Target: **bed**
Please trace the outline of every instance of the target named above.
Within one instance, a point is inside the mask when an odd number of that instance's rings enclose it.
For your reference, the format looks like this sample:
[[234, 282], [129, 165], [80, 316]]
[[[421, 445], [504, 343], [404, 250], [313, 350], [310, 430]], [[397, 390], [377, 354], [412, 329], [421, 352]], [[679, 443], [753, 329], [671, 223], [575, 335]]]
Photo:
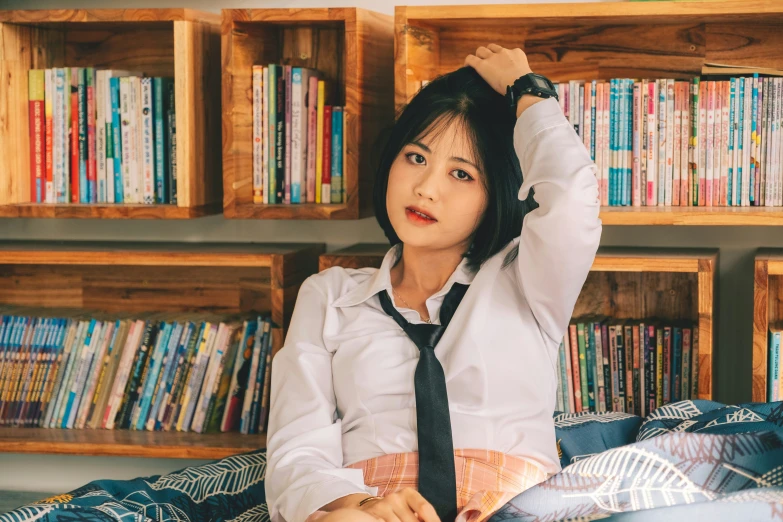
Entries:
[[[555, 412], [556, 436], [563, 471], [509, 501], [490, 521], [551, 522], [561, 520], [630, 520], [635, 521], [683, 519], [721, 521], [783, 520], [783, 402], [726, 405], [710, 401], [682, 401], [658, 408], [645, 418], [619, 412], [564, 414]], [[265, 452], [258, 450], [164, 475], [124, 481], [97, 480], [71, 492], [35, 502], [0, 516], [0, 522], [125, 521], [249, 522], [269, 520], [264, 494]]]

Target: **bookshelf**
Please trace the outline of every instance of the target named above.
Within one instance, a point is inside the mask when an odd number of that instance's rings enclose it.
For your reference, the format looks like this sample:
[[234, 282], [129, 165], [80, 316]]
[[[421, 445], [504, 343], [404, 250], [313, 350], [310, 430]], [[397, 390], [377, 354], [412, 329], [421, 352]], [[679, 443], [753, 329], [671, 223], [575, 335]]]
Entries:
[[[3, 42], [0, 52], [0, 67], [4, 80], [0, 86], [0, 99], [5, 100], [0, 115], [0, 217], [163, 219], [185, 219], [221, 212], [220, 153], [219, 99], [219, 15], [185, 9], [150, 9], [81, 9], [0, 11], [0, 32]], [[107, 204], [44, 204], [31, 202], [28, 109], [28, 70], [65, 66], [127, 69], [140, 71], [150, 76], [174, 77], [176, 102], [177, 150], [177, 205]]]
[[[249, 219], [358, 219], [372, 215], [372, 187], [374, 176], [371, 166], [371, 157], [379, 131], [393, 122], [393, 24], [392, 17], [357, 8], [323, 8], [315, 9], [223, 9], [222, 42], [223, 180], [223, 208], [225, 217]], [[320, 70], [331, 89], [332, 104], [346, 107], [344, 182], [344, 204], [253, 204], [251, 66], [270, 63], [310, 67]]]
[[[152, 243], [0, 241], [0, 304], [54, 310], [99, 310], [106, 313], [181, 312], [209, 312], [220, 314], [247, 312], [269, 313], [277, 327], [273, 329], [273, 355], [281, 348], [300, 285], [305, 278], [317, 271], [318, 255], [324, 252], [323, 244]], [[237, 433], [204, 434], [171, 432], [141, 432], [122, 430], [80, 430], [2, 427], [0, 431], [0, 452], [13, 452], [213, 459], [265, 446], [265, 435], [241, 435]]]
[[[714, 386], [713, 377], [715, 330], [717, 250], [697, 249], [600, 248], [574, 309], [573, 316], [603, 315], [623, 319], [655, 317], [665, 320], [687, 319], [699, 325], [699, 355], [698, 398], [712, 400]], [[345, 268], [378, 267], [389, 246], [382, 244], [359, 244], [348, 248], [320, 255], [319, 263], [320, 270], [340, 265]]]
[[[478, 46], [493, 42], [508, 48], [522, 47], [528, 57], [531, 69], [558, 82], [573, 80], [607, 80], [615, 77], [688, 79], [700, 75], [703, 62], [746, 63], [761, 67], [783, 68], [783, 58], [777, 50], [783, 45], [783, 3], [776, 0], [725, 0], [718, 2], [632, 2], [495, 5], [425, 6], [396, 6], [395, 12], [395, 103], [398, 110], [420, 89], [422, 80], [428, 80], [462, 66], [466, 55], [474, 53]], [[602, 207], [600, 216], [604, 225], [783, 225], [783, 207], [615, 207]]]
[[767, 402], [768, 352], [768, 333], [770, 324], [783, 320], [783, 309], [781, 305], [783, 297], [783, 250], [777, 249], [760, 249], [756, 254], [754, 266], [754, 294], [753, 327], [752, 382], [752, 402]]

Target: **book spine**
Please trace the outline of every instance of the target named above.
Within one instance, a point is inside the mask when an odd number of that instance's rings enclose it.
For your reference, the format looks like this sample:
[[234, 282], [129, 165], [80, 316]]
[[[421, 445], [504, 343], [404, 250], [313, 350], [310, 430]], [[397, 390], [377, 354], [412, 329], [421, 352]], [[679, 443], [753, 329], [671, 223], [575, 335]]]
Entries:
[[308, 92], [307, 117], [308, 122], [307, 127], [307, 155], [306, 178], [307, 182], [306, 199], [307, 203], [316, 203], [316, 195], [320, 193], [320, 184], [316, 187], [317, 183], [318, 141], [317, 137], [318, 121], [318, 85], [319, 81], [317, 75], [313, 74], [309, 78]]
[[[52, 72], [54, 86], [53, 87], [52, 141], [52, 151], [53, 161], [51, 177], [52, 186], [51, 191], [52, 202], [68, 202], [68, 145], [68, 110], [70, 95], [70, 88], [66, 81], [66, 68], [54, 68]], [[49, 181], [47, 171], [47, 183]]]
[[589, 381], [590, 377], [587, 372], [586, 349], [587, 340], [585, 337], [584, 323], [577, 323], [577, 337], [579, 360], [581, 393], [582, 411], [589, 411], [589, 405], [590, 401], [589, 396]]
[[306, 157], [303, 153], [304, 144], [303, 139], [307, 134], [303, 132], [303, 100], [302, 69], [297, 67], [291, 69], [291, 88], [287, 109], [290, 105], [290, 124], [286, 129], [290, 152], [286, 159], [290, 164], [290, 175], [287, 193], [290, 197], [290, 203], [301, 203], [301, 189], [303, 162]]
[[167, 169], [168, 179], [168, 203], [176, 206], [178, 201], [177, 190], [177, 177], [178, 173], [177, 150], [176, 107], [175, 86], [174, 81], [169, 81], [166, 85], [167, 90], [166, 95], [166, 104], [165, 108], [166, 112], [167, 132], [167, 157], [168, 165]]
[[759, 81], [758, 73], [754, 73], [751, 79], [752, 91], [751, 114], [750, 151], [750, 158], [749, 169], [750, 175], [749, 188], [749, 199], [751, 205], [756, 205], [756, 198], [757, 170], [758, 158], [757, 138], [759, 131], [758, 127], [759, 93], [758, 91]]
[[572, 323], [568, 327], [569, 344], [571, 359], [572, 381], [574, 407], [572, 411], [577, 413], [582, 411], [581, 390], [581, 380], [579, 356], [578, 345], [578, 338], [577, 325]]
[[635, 82], [633, 86], [632, 148], [633, 159], [632, 164], [632, 206], [641, 206], [641, 197], [640, 184], [641, 180], [640, 163], [640, 154], [641, 144], [640, 139], [641, 129], [641, 83]]
[[744, 78], [746, 85], [746, 90], [745, 113], [747, 119], [743, 138], [744, 146], [744, 159], [743, 157], [744, 170], [747, 174], [743, 178], [743, 202], [744, 206], [748, 206], [752, 203], [751, 192], [753, 179], [752, 172], [752, 161], [753, 145], [752, 141], [753, 97], [753, 78]]
[[49, 427], [52, 428], [60, 428], [62, 425], [70, 390], [79, 366], [84, 348], [84, 343], [90, 323], [90, 321], [81, 321], [81, 327], [78, 331], [78, 335], [73, 340], [74, 345], [71, 352], [65, 374], [58, 390], [56, 408], [52, 416]]
[[54, 186], [54, 109], [56, 93], [56, 73], [55, 69], [50, 68], [45, 70], [44, 77], [44, 123], [45, 133], [44, 144], [45, 148], [44, 169], [42, 178], [37, 178], [34, 185], [31, 185], [31, 189], [34, 189], [31, 195], [31, 202], [45, 202], [48, 188], [54, 202], [55, 193]]
[[674, 99], [673, 106], [673, 119], [674, 123], [673, 130], [672, 177], [672, 183], [671, 206], [680, 206], [681, 184], [681, 172], [680, 168], [682, 121], [682, 107], [684, 95], [684, 88], [685, 82], [676, 81], [673, 85], [673, 95]]
[[194, 330], [194, 334], [189, 340], [186, 352], [183, 358], [183, 366], [176, 376], [172, 389], [171, 395], [167, 400], [167, 407], [160, 425], [165, 432], [176, 428], [182, 409], [183, 397], [188, 383], [192, 375], [202, 338], [206, 335], [206, 323], [200, 323]]
[[620, 406], [620, 385], [619, 364], [617, 350], [617, 342], [616, 327], [611, 325], [608, 329], [609, 347], [609, 352], [611, 369], [612, 397], [611, 411], [621, 411]]
[[618, 374], [618, 387], [619, 399], [618, 403], [620, 412], [627, 412], [626, 398], [627, 396], [627, 387], [626, 376], [627, 368], [625, 342], [624, 334], [622, 325], [617, 324], [615, 328], [616, 343]]
[[671, 402], [676, 402], [682, 399], [680, 393], [681, 387], [682, 349], [682, 335], [680, 327], [672, 327], [672, 363], [671, 392], [670, 394]]
[[162, 347], [167, 343], [167, 336], [170, 332], [171, 323], [161, 322], [157, 327], [154, 336], [151, 336], [148, 353], [139, 378], [133, 394], [133, 401], [130, 408], [130, 414], [128, 419], [126, 428], [132, 430], [137, 430], [142, 408], [148, 388], [155, 379], [155, 373], [159, 368]]
[[70, 101], [70, 166], [71, 192], [71, 203], [79, 203], [81, 200], [80, 189], [85, 190], [81, 185], [79, 163], [79, 103], [78, 82], [81, 75], [80, 68], [75, 67], [69, 69], [71, 78], [70, 87], [71, 92]]
[[94, 68], [89, 67], [85, 69], [86, 78], [85, 79], [87, 102], [86, 100], [87, 121], [86, 119], [87, 131], [87, 162], [88, 200], [91, 204], [97, 202], [97, 157], [96, 134], [96, 101], [95, 94], [96, 88]]
[[690, 119], [690, 82], [684, 80], [682, 91], [682, 120], [681, 143], [681, 158], [680, 162], [681, 168], [681, 183], [680, 206], [691, 206], [690, 194], [692, 183], [689, 159], [690, 149], [690, 130], [691, 126]]
[[44, 77], [44, 124], [45, 132], [44, 145], [45, 149], [44, 166], [44, 170], [42, 178], [36, 178], [35, 185], [30, 185], [34, 190], [34, 194], [31, 194], [31, 201], [36, 202], [45, 202], [48, 193], [51, 197], [53, 202], [55, 201], [54, 168], [54, 106], [58, 95], [56, 91], [56, 73], [55, 69], [50, 68], [45, 70]]
[[343, 202], [343, 145], [344, 147], [343, 136], [344, 112], [343, 107], [333, 107], [332, 114], [332, 134], [331, 138], [332, 150], [332, 162], [330, 186], [331, 203], [338, 204]]
[[707, 153], [706, 156], [706, 206], [712, 206], [715, 196], [713, 188], [714, 170], [714, 149], [715, 107], [715, 81], [706, 81], [707, 90], [706, 115], [707, 113], [706, 142]]
[[163, 353], [163, 357], [158, 375], [153, 387], [148, 404], [148, 410], [142, 414], [143, 421], [137, 427], [138, 430], [146, 430], [151, 431], [154, 429], [160, 408], [172, 375], [175, 361], [178, 360], [180, 347], [185, 348], [181, 341], [181, 337], [185, 329], [181, 323], [177, 322], [168, 338], [167, 347]]
[[657, 408], [663, 405], [664, 380], [664, 356], [663, 352], [664, 348], [664, 342], [663, 338], [664, 328], [656, 328], [656, 345], [655, 356], [656, 362], [655, 366], [656, 372], [655, 376], [656, 390], [656, 398], [655, 407]]
[[102, 413], [98, 414], [101, 410], [100, 406], [104, 401], [107, 394], [108, 387], [114, 376], [112, 369], [118, 354], [121, 350], [119, 345], [122, 329], [122, 322], [118, 319], [112, 326], [112, 334], [100, 364], [101, 368], [99, 375], [96, 381], [92, 400], [82, 422], [82, 427], [87, 427], [93, 429], [97, 428], [98, 417], [102, 417]]
[[263, 387], [261, 402], [261, 409], [260, 416], [257, 428], [257, 432], [265, 432], [269, 413], [271, 382], [271, 367], [272, 355], [271, 351], [272, 337], [271, 325], [269, 321], [265, 321], [265, 330], [269, 328], [266, 338], [266, 345], [264, 351], [266, 361], [264, 366]]
[[87, 369], [85, 367], [91, 359], [92, 355], [91, 350], [92, 345], [91, 340], [97, 324], [96, 320], [92, 319], [89, 324], [85, 338], [83, 342], [78, 360], [75, 363], [73, 373], [74, 377], [66, 390], [66, 397], [64, 407], [64, 412], [60, 421], [59, 427], [64, 428], [69, 428], [70, 420], [72, 416], [72, 412], [78, 405], [79, 396], [78, 391], [85, 377]]
[[40, 198], [40, 188], [42, 183], [46, 178], [46, 120], [45, 97], [45, 71], [41, 69], [33, 69], [28, 71], [28, 101], [29, 123], [30, 159], [30, 184], [31, 190], [30, 201], [38, 202]]
[[167, 135], [165, 121], [165, 96], [170, 78], [154, 77], [152, 86], [153, 96], [153, 132], [154, 154], [154, 169], [155, 189], [154, 202], [160, 204], [164, 204], [168, 202], [168, 188], [167, 184], [168, 178], [166, 157], [167, 145], [166, 141]]
[[95, 115], [95, 141], [96, 163], [97, 191], [96, 189], [96, 202], [102, 203], [106, 203], [106, 131], [104, 109], [105, 111], [105, 103], [104, 99], [105, 91], [106, 71], [102, 70], [95, 71], [95, 87], [94, 91]]
[[106, 159], [105, 170], [105, 202], [114, 204], [115, 192], [114, 165], [114, 158], [115, 152], [112, 129], [112, 92], [111, 79], [113, 75], [112, 70], [103, 71], [104, 75], [102, 96], [103, 100], [103, 120], [97, 123], [104, 128], [105, 155]]
[[729, 82], [723, 81], [719, 83], [720, 88], [719, 91], [719, 111], [715, 113], [719, 124], [717, 128], [719, 137], [717, 150], [718, 152], [718, 162], [720, 166], [720, 203], [723, 207], [728, 205], [728, 154], [729, 100]]
[[647, 104], [646, 108], [647, 130], [647, 152], [646, 165], [647, 175], [646, 202], [647, 206], [653, 206], [657, 205], [657, 155], [655, 154], [657, 150], [657, 106], [656, 102], [657, 96], [657, 84], [654, 80], [647, 83]]
[[263, 189], [269, 194], [268, 201], [269, 204], [276, 204], [277, 185], [277, 148], [276, 144], [277, 124], [277, 99], [278, 95], [277, 88], [279, 69], [275, 63], [268, 66], [268, 78], [266, 91], [268, 103], [268, 134], [269, 142], [268, 149], [269, 153], [268, 160], [268, 175], [267, 184]]
[[285, 204], [291, 204], [291, 194], [290, 187], [292, 174], [291, 171], [291, 144], [292, 134], [291, 130], [292, 122], [292, 80], [291, 76], [292, 68], [290, 65], [284, 65], [284, 87], [285, 91], [284, 114], [284, 148], [285, 152], [284, 157], [284, 185], [285, 187], [283, 197]]
[[121, 398], [121, 404], [114, 422], [116, 428], [127, 429], [130, 425], [130, 417], [138, 395], [138, 387], [147, 364], [151, 344], [156, 336], [157, 330], [157, 326], [152, 322], [148, 322], [143, 333], [141, 344], [136, 353], [130, 368], [129, 374], [125, 390]]
[[325, 84], [323, 80], [318, 80], [317, 85], [317, 102], [316, 107], [317, 111], [316, 128], [315, 187], [315, 203], [322, 203], [323, 160], [324, 152], [324, 108]]
[[263, 138], [262, 124], [263, 120], [262, 116], [263, 106], [262, 96], [264, 84], [263, 79], [263, 73], [264, 67], [259, 65], [254, 65], [252, 68], [252, 115], [253, 123], [252, 127], [253, 133], [253, 203], [258, 204], [264, 203], [264, 193], [262, 169], [264, 158], [264, 150], [266, 143]]
[[88, 169], [89, 160], [88, 143], [88, 90], [87, 85], [89, 68], [79, 68], [79, 74], [77, 87], [78, 133], [79, 178], [80, 182], [80, 203], [90, 203], [90, 191]]
[[682, 329], [682, 360], [681, 389], [680, 396], [681, 400], [687, 400], [691, 398], [690, 393], [690, 379], [691, 357], [691, 329], [686, 327]]
[[606, 392], [603, 367], [603, 350], [601, 334], [601, 324], [597, 321], [593, 326], [593, 335], [595, 350], [594, 362], [595, 366], [595, 374], [596, 376], [595, 383], [597, 391], [596, 394], [596, 412], [602, 412], [606, 411], [605, 407], [606, 401]]
[[144, 204], [155, 204], [156, 185], [154, 169], [155, 165], [154, 159], [153, 116], [153, 105], [152, 78], [146, 77], [140, 79], [141, 85], [141, 103], [140, 107], [141, 113], [141, 141], [140, 145], [142, 164], [142, 195]]
[[262, 345], [262, 329], [258, 328], [255, 333], [253, 340], [253, 345], [250, 369], [247, 379], [246, 390], [244, 396], [244, 401], [241, 412], [239, 429], [242, 434], [250, 434], [250, 416], [254, 398], [255, 384], [258, 374], [258, 369]]
[[261, 169], [261, 184], [260, 191], [262, 199], [262, 203], [266, 204], [273, 203], [273, 198], [270, 199], [269, 191], [270, 187], [269, 181], [270, 175], [270, 157], [271, 151], [269, 114], [270, 104], [270, 67], [265, 66], [262, 70], [261, 89], [261, 127], [262, 160]]
[[120, 78], [114, 77], [109, 79], [110, 89], [111, 115], [111, 135], [113, 154], [113, 170], [114, 182], [113, 203], [124, 203], [124, 184], [123, 179], [125, 156], [123, 152], [122, 139], [122, 129], [120, 111]]
[[98, 383], [106, 369], [109, 358], [107, 355], [108, 350], [116, 331], [114, 322], [105, 322], [97, 339], [98, 345], [87, 374], [85, 385], [76, 415], [74, 423], [74, 427], [78, 429], [83, 429], [86, 423], [88, 416], [91, 412]]
[[183, 391], [181, 403], [181, 408], [176, 426], [177, 431], [189, 431], [196, 400], [201, 387], [205, 370], [209, 360], [209, 351], [214, 341], [214, 325], [209, 323], [205, 323], [203, 335], [200, 341], [198, 352], [186, 386]]
[[55, 362], [55, 369], [54, 378], [50, 380], [49, 388], [45, 397], [46, 406], [40, 419], [38, 425], [44, 428], [49, 428], [52, 417], [55, 412], [55, 406], [57, 395], [64, 377], [65, 371], [72, 347], [73, 343], [73, 339], [77, 337], [80, 326], [80, 321], [72, 321], [69, 327], [68, 334], [59, 353]]
[[[638, 363], [638, 386], [636, 386], [637, 397], [636, 402], [638, 409], [638, 415], [643, 418], [647, 415], [647, 398], [646, 363], [646, 350], [645, 340], [646, 324], [640, 323], [638, 327], [634, 326], [634, 340], [635, 350], [634, 354], [635, 360], [635, 371]], [[687, 90], [687, 86], [685, 86], [684, 92]]]
[[132, 429], [137, 430], [144, 430], [149, 417], [153, 399], [160, 385], [160, 378], [169, 353], [170, 353], [172, 342], [178, 342], [174, 334], [182, 328], [178, 325], [175, 327], [174, 323], [166, 323], [158, 338], [158, 342], [150, 360], [150, 368], [143, 386], [138, 405], [138, 409], [132, 420]]
[[131, 124], [132, 115], [131, 102], [131, 77], [120, 78], [120, 112], [121, 130], [122, 172], [123, 202], [128, 203], [134, 202], [131, 181], [132, 173], [132, 160], [134, 148], [133, 132]]
[[180, 331], [178, 335], [174, 335], [172, 338], [180, 337], [174, 346], [170, 346], [170, 353], [168, 354], [167, 367], [163, 372], [158, 391], [148, 419], [145, 428], [148, 431], [154, 431], [161, 430], [163, 425], [163, 421], [172, 391], [175, 382], [181, 372], [181, 367], [185, 362], [185, 354], [194, 326], [192, 322], [188, 322], [185, 326], [179, 325]]
[[327, 204], [331, 202], [331, 175], [332, 153], [331, 145], [332, 131], [332, 105], [324, 105], [323, 128], [323, 150], [322, 181], [321, 186], [322, 188], [321, 203]]
[[276, 156], [275, 191], [274, 191], [276, 203], [285, 203], [285, 159], [287, 152], [285, 145], [285, 118], [286, 96], [286, 85], [284, 71], [284, 67], [277, 65], [276, 88], [276, 96], [275, 103], [276, 111], [275, 142]]
[[45, 338], [48, 334], [50, 326], [50, 320], [47, 318], [39, 318], [35, 326], [29, 353], [24, 370], [21, 375], [17, 393], [15, 400], [15, 408], [11, 410], [8, 420], [8, 424], [14, 426], [20, 426], [23, 419], [29, 406], [29, 398], [30, 392], [40, 366], [40, 356]]
[[709, 149], [708, 131], [709, 127], [708, 116], [709, 90], [709, 86], [711, 82], [700, 82], [699, 105], [699, 159], [698, 163], [699, 175], [699, 206], [707, 206], [708, 198], [711, 198], [711, 179], [707, 179], [708, 173], [707, 159], [711, 153], [711, 149]]

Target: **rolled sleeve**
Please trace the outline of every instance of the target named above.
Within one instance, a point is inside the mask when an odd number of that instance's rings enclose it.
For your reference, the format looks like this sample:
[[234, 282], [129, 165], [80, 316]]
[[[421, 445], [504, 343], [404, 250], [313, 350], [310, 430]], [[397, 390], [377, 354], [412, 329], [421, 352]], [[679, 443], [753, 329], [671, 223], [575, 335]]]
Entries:
[[514, 131], [514, 144], [523, 174], [523, 181], [518, 197], [524, 201], [532, 188], [538, 207], [525, 216], [520, 237], [520, 249], [517, 261], [518, 273], [521, 289], [540, 327], [549, 337], [558, 342], [565, 332], [577, 299], [591, 267], [599, 245], [602, 227], [599, 217], [600, 203], [596, 173], [597, 169], [586, 148], [553, 97], [526, 108], [518, 119]]

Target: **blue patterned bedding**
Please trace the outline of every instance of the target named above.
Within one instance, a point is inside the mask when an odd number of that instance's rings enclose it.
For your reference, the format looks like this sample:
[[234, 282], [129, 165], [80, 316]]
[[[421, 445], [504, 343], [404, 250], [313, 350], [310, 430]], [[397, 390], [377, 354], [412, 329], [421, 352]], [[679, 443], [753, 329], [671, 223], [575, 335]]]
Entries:
[[[645, 419], [622, 413], [555, 414], [557, 440], [563, 471], [511, 500], [490, 521], [616, 520], [620, 521], [675, 520], [746, 521], [783, 519], [783, 402], [730, 406], [708, 401], [683, 401], [656, 409]], [[0, 522], [127, 521], [247, 522], [268, 520], [263, 482], [267, 459], [261, 450], [164, 475], [124, 481], [97, 480], [72, 492], [20, 508], [0, 516]]]

